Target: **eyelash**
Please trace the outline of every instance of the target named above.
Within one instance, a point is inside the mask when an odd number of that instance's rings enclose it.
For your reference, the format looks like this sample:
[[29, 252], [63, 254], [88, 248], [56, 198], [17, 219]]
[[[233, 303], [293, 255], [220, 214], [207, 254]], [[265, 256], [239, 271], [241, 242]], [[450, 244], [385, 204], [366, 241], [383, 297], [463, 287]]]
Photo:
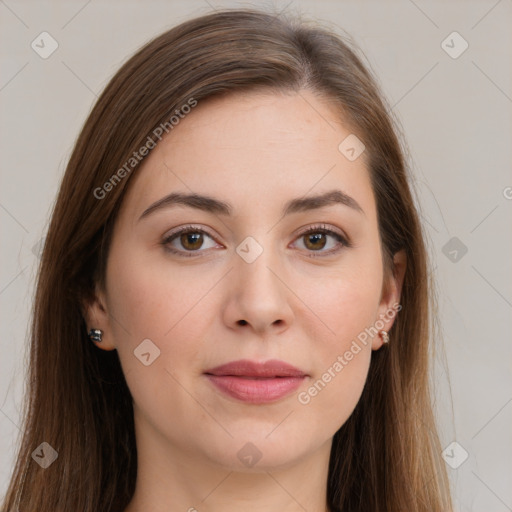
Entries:
[[[352, 247], [351, 242], [341, 234], [329, 228], [324, 224], [314, 225], [298, 234], [296, 239], [299, 239], [307, 235], [319, 233], [332, 236], [343, 246], [327, 251], [312, 251], [307, 257], [315, 258], [329, 256], [339, 252], [343, 247], [348, 248]], [[197, 257], [197, 253], [206, 252], [199, 250], [194, 251], [186, 250], [178, 250], [169, 246], [170, 242], [177, 238], [184, 233], [198, 233], [205, 234], [214, 240], [216, 239], [209, 233], [202, 228], [198, 228], [192, 225], [188, 225], [182, 227], [165, 237], [161, 243], [168, 252], [185, 257]], [[320, 254], [313, 254], [317, 252]]]

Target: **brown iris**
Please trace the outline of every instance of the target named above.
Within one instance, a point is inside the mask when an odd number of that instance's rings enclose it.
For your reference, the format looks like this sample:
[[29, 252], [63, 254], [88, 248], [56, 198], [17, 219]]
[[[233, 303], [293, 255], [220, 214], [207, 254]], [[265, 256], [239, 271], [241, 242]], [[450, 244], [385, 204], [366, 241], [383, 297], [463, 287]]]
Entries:
[[309, 249], [316, 250], [325, 248], [326, 242], [326, 233], [313, 233], [304, 236], [305, 240], [305, 246]]
[[185, 233], [180, 236], [180, 240], [182, 245], [185, 249], [192, 250], [198, 249], [202, 246], [203, 242], [203, 233]]

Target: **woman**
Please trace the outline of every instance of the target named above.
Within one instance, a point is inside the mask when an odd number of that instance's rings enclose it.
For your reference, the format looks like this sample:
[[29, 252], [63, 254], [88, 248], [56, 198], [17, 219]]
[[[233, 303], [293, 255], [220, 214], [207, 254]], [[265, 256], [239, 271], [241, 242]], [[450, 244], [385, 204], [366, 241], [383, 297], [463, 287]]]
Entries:
[[432, 411], [429, 385], [430, 289], [423, 236], [411, 193], [403, 153], [376, 83], [348, 42], [326, 30], [255, 10], [225, 10], [190, 20], [155, 38], [122, 66], [101, 95], [76, 142], [56, 202], [41, 261], [32, 328], [29, 395], [23, 439], [3, 510], [80, 511], [246, 510], [371, 511], [451, 511], [448, 481]]

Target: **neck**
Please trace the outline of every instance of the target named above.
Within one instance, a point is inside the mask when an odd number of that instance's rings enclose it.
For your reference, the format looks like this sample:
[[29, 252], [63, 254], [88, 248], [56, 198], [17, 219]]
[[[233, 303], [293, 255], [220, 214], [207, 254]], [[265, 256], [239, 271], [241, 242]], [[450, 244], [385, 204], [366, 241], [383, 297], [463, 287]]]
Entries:
[[332, 439], [300, 459], [279, 467], [264, 465], [264, 456], [254, 467], [240, 470], [239, 465], [232, 468], [220, 465], [203, 454], [191, 452], [164, 439], [156, 432], [144, 427], [137, 432], [137, 453], [138, 463], [136, 489], [133, 498], [125, 512], [167, 512], [172, 511], [195, 512], [254, 512], [263, 510], [270, 512], [327, 512], [326, 499], [329, 457]]

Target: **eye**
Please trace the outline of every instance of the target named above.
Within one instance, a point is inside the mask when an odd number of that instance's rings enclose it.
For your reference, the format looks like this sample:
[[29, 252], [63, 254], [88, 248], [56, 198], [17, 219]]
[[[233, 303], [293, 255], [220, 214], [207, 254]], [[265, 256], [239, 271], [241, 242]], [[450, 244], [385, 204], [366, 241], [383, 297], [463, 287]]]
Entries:
[[[209, 249], [216, 246], [216, 243], [212, 236], [208, 234], [205, 230], [192, 226], [184, 226], [168, 235], [162, 240], [162, 244], [169, 252], [187, 257], [196, 255], [193, 253], [205, 252], [199, 249]], [[210, 239], [209, 245], [204, 243]]]
[[[197, 256], [206, 250], [219, 246], [212, 236], [203, 229], [192, 225], [188, 225], [177, 229], [164, 237], [161, 243], [167, 251], [180, 256], [188, 257]], [[317, 226], [313, 226], [299, 234], [297, 239], [299, 242], [299, 248], [305, 249], [310, 257], [328, 256], [337, 253], [344, 247], [351, 247], [350, 242], [341, 234], [323, 224]]]
[[346, 238], [338, 232], [323, 225], [315, 226], [300, 234], [297, 240], [302, 242], [302, 248], [306, 249], [309, 252], [315, 252], [321, 254], [309, 254], [308, 256], [313, 257], [330, 255], [338, 252], [344, 247], [350, 247], [350, 244]]

